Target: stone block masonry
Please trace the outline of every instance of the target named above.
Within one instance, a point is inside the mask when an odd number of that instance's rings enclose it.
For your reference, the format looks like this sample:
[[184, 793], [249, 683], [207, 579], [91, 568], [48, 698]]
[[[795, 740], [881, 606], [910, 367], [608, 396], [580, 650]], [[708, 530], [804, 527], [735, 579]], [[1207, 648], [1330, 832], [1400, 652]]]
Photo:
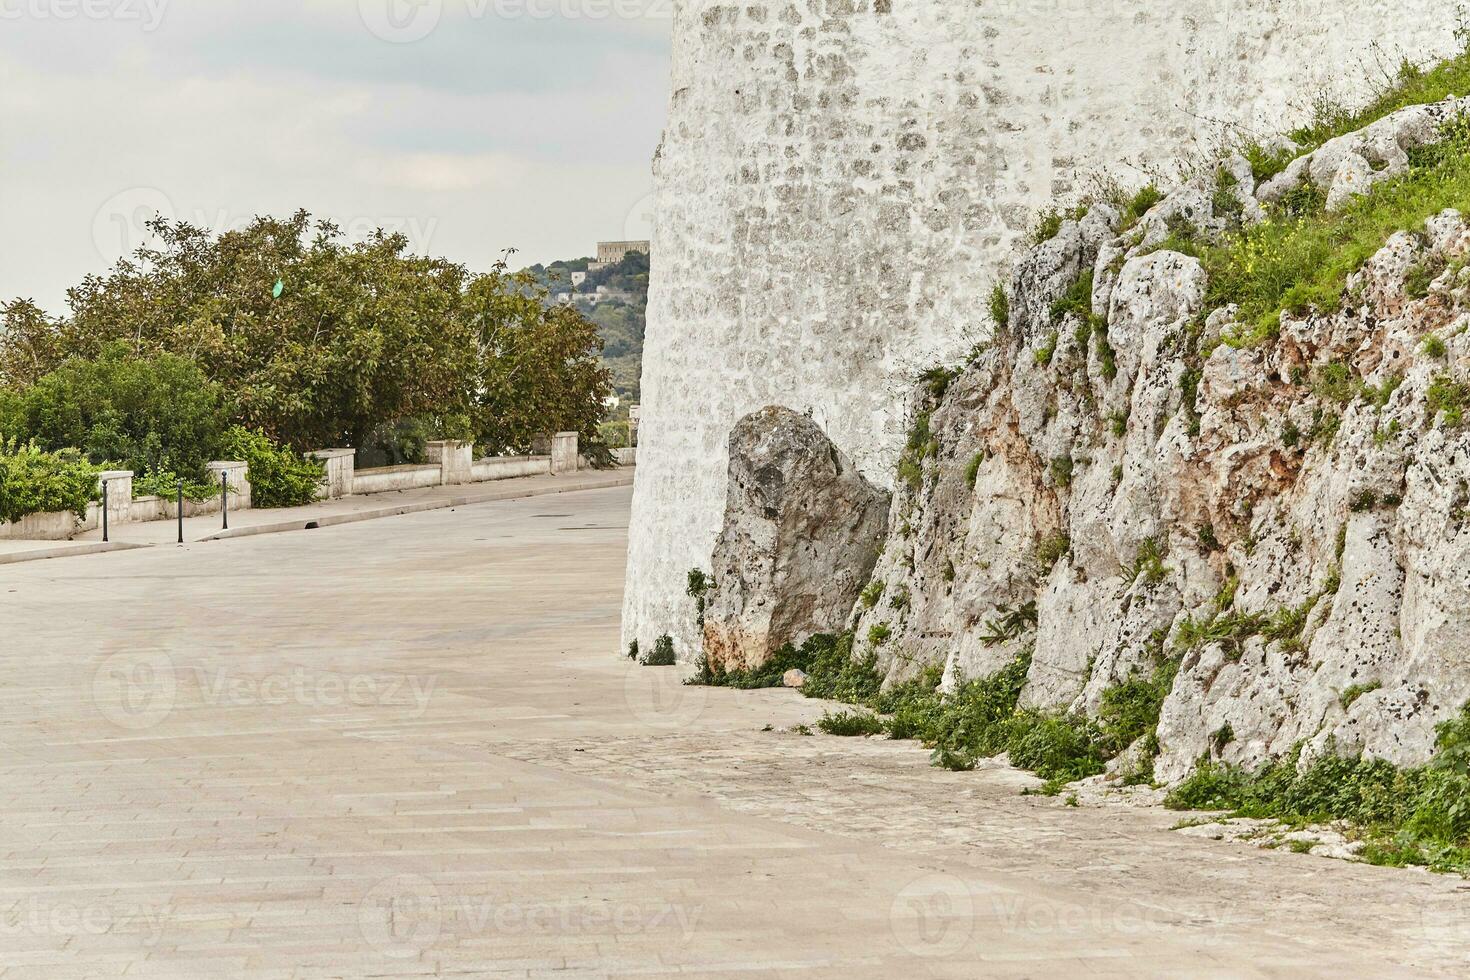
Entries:
[[1265, 136], [1298, 121], [1323, 87], [1354, 99], [1406, 55], [1422, 61], [1454, 50], [1455, 9], [1450, 0], [1109, 0], [817, 0], [731, 4], [676, 0], [670, 120], [655, 162], [657, 202], [643, 382], [644, 423], [632, 521], [622, 643], [670, 633], [685, 656], [697, 642], [692, 603], [683, 593], [689, 568], [707, 567], [724, 506], [727, 441], [736, 419], [772, 403], [808, 411], [871, 480], [888, 486], [901, 442], [907, 380], [932, 363], [955, 360], [986, 332], [988, 294], [1038, 207], [1077, 198], [1089, 173], [1109, 171], [1135, 183], [1206, 148], [1235, 127]]

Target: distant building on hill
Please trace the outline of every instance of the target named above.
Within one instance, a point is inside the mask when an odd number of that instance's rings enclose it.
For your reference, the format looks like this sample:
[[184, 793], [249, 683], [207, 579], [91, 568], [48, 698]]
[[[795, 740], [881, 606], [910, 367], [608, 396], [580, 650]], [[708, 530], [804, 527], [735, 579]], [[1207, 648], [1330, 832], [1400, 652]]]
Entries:
[[628, 252], [635, 252], [647, 255], [651, 254], [651, 242], [645, 241], [617, 241], [597, 242], [597, 260], [588, 266], [588, 271], [596, 271], [607, 266], [620, 262]]

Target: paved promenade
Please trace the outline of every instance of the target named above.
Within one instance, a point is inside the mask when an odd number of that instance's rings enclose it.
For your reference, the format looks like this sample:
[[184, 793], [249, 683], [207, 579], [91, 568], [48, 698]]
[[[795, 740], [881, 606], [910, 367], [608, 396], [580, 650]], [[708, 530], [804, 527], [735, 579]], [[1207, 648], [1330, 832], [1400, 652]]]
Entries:
[[925, 751], [911, 744], [801, 736], [789, 729], [818, 718], [823, 706], [785, 691], [739, 693], [682, 687], [677, 669], [637, 668], [616, 655], [630, 488], [618, 487], [472, 505], [315, 530], [3, 566], [0, 584], [0, 978], [143, 977], [823, 977], [1463, 975], [1470, 963], [1470, 894], [1461, 880], [1373, 868], [1171, 834], [1177, 813], [1082, 806], [1017, 794], [1026, 777], [1002, 768], [959, 774], [929, 768]]

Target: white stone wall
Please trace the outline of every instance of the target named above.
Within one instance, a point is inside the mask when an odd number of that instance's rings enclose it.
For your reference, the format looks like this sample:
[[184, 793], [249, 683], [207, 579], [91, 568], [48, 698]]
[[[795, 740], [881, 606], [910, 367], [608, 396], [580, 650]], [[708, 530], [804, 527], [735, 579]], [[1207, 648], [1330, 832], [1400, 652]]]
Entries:
[[1405, 54], [1422, 59], [1452, 51], [1455, 0], [747, 0], [736, 4], [675, 0], [673, 88], [668, 126], [656, 160], [657, 202], [643, 382], [643, 423], [631, 529], [623, 642], [670, 633], [683, 653], [694, 641], [693, 609], [683, 590], [688, 569], [707, 566], [724, 505], [727, 433], [740, 416], [772, 403], [809, 411], [870, 478], [887, 485], [902, 437], [904, 391], [918, 370], [956, 357], [984, 333], [989, 292], [1037, 208], [1080, 195], [1089, 175], [1108, 172], [1135, 183], [1217, 143], [1230, 125], [1267, 135], [1301, 118], [1313, 94], [1325, 88], [1355, 98]]

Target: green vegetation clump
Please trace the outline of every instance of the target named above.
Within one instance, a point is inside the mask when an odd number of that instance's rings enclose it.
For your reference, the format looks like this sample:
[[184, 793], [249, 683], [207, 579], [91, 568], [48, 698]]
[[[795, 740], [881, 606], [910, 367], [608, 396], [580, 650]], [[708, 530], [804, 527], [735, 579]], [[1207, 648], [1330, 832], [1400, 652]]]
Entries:
[[1121, 231], [1125, 231], [1132, 227], [1156, 205], [1164, 199], [1164, 195], [1155, 183], [1151, 182], [1143, 187], [1127, 200], [1122, 209], [1122, 226]]
[[1427, 393], [1427, 404], [1431, 417], [1436, 417], [1442, 414], [1446, 425], [1451, 428], [1458, 428], [1463, 424], [1465, 408], [1470, 404], [1470, 385], [1456, 381], [1447, 374], [1440, 374], [1433, 378]]
[[183, 495], [186, 500], [195, 501], [203, 501], [218, 496], [220, 492], [220, 486], [212, 481], [201, 481], [185, 480], [172, 471], [164, 470], [151, 472], [143, 476], [134, 478], [132, 485], [133, 497], [156, 496], [172, 499], [179, 494], [179, 484], [183, 482]]
[[818, 720], [817, 727], [826, 734], [845, 737], [861, 737], [884, 733], [885, 725], [882, 719], [868, 711], [856, 711], [844, 710], [836, 712], [827, 712]]
[[229, 423], [225, 396], [192, 360], [166, 353], [150, 357], [133, 357], [123, 343], [112, 343], [94, 359], [73, 358], [4, 399], [0, 411], [0, 433], [32, 441], [45, 450], [78, 449], [94, 464], [132, 470], [136, 474], [176, 472], [191, 480], [203, 480], [206, 462], [217, 458]]
[[[1298, 313], [1310, 308], [1330, 312], [1341, 308], [1347, 280], [1397, 231], [1420, 229], [1429, 218], [1470, 198], [1470, 122], [1462, 117], [1444, 126], [1439, 143], [1412, 152], [1408, 171], [1375, 185], [1368, 194], [1353, 198], [1335, 212], [1327, 213], [1319, 191], [1308, 201], [1289, 201], [1273, 209], [1264, 223], [1228, 234], [1219, 245], [1196, 242], [1187, 250], [1201, 259], [1209, 278], [1207, 304], [1211, 309], [1237, 303], [1244, 332], [1226, 340], [1238, 344], [1251, 344], [1276, 337], [1282, 312]], [[1470, 65], [1470, 54], [1457, 59]]]
[[693, 568], [687, 573], [686, 586], [686, 594], [695, 600], [696, 608], [696, 623], [702, 630], [704, 626], [708, 591], [713, 588], [715, 584], [713, 578], [699, 568]]
[[1060, 337], [1056, 331], [1051, 331], [1043, 345], [1036, 350], [1034, 357], [1037, 366], [1046, 367], [1051, 364]]
[[317, 500], [324, 472], [322, 464], [275, 443], [262, 433], [235, 426], [227, 433], [222, 446], [222, 453], [227, 459], [245, 461], [251, 488], [253, 505], [266, 508], [300, 506]]
[[989, 314], [993, 324], [999, 330], [1004, 330], [1009, 327], [1010, 307], [1008, 295], [1003, 284], [997, 283], [992, 290], [989, 302]]
[[[1017, 709], [1030, 667], [1032, 652], [1026, 648], [1009, 664], [987, 677], [962, 682], [951, 695], [938, 692], [941, 670], [931, 666], [914, 679], [884, 690], [873, 653], [854, 659], [852, 634], [816, 636], [798, 648], [787, 645], [763, 666], [752, 671], [714, 672], [704, 668], [689, 682], [740, 688], [777, 687], [787, 669], [799, 668], [808, 674], [801, 691], [807, 696], [842, 701], [865, 710], [828, 714], [818, 726], [832, 734], [872, 735], [886, 732], [890, 738], [921, 741], [930, 749], [933, 765], [958, 770], [972, 769], [980, 759], [1009, 751], [1013, 764], [1030, 769], [1047, 781], [1050, 793], [1066, 782], [1101, 772], [1107, 760], [1156, 729], [1160, 709], [1177, 671], [1177, 661], [1165, 663], [1148, 678], [1131, 680], [1106, 692], [1097, 722], [1079, 716]], [[1159, 751], [1156, 743], [1146, 747], [1144, 768], [1130, 780], [1146, 782], [1152, 778], [1151, 759]], [[1034, 603], [1014, 616], [1020, 623], [1034, 625]]]
[[1064, 532], [1058, 532], [1043, 539], [1038, 545], [1035, 553], [1038, 567], [1047, 573], [1063, 558], [1071, 552], [1071, 543], [1070, 536]]
[[1075, 463], [1072, 457], [1068, 456], [1055, 457], [1051, 462], [1049, 467], [1051, 476], [1056, 486], [1063, 489], [1070, 487], [1073, 478]]
[[865, 608], [870, 609], [875, 607], [885, 591], [886, 585], [882, 580], [874, 579], [866, 585], [859, 596]]
[[974, 454], [966, 467], [965, 474], [965, 480], [967, 485], [973, 487], [977, 478], [980, 467], [985, 462], [986, 454], [982, 451]]
[[676, 664], [676, 657], [672, 636], [665, 634], [659, 636], [655, 642], [654, 650], [643, 658], [641, 662], [642, 666], [672, 666]]
[[899, 461], [898, 470], [899, 477], [912, 489], [917, 490], [922, 486], [924, 461], [937, 455], [940, 447], [937, 438], [933, 435], [930, 425], [932, 410], [920, 412], [915, 418]]
[[1253, 771], [1202, 759], [1194, 773], [1167, 796], [1165, 804], [1174, 809], [1225, 810], [1242, 817], [1271, 818], [1298, 826], [1342, 820], [1353, 824], [1353, 833], [1367, 843], [1361, 855], [1369, 863], [1394, 866], [1422, 866], [1434, 870], [1470, 874], [1470, 709], [1469, 705], [1458, 716], [1437, 726], [1436, 754], [1426, 766], [1399, 769], [1385, 761], [1328, 754], [1301, 768], [1299, 748], [1286, 758]]
[[1141, 542], [1137, 550], [1134, 563], [1127, 569], [1129, 581], [1135, 582], [1142, 578], [1148, 585], [1157, 585], [1168, 575], [1168, 568], [1163, 564], [1164, 550], [1156, 538], [1150, 537]]
[[1340, 704], [1346, 710], [1362, 695], [1381, 689], [1383, 685], [1381, 681], [1375, 681], [1363, 684], [1353, 684], [1343, 690], [1340, 696]]
[[[170, 469], [189, 477], [201, 441], [234, 423], [301, 451], [345, 445], [371, 452], [374, 438], [402, 424], [423, 424], [437, 438], [472, 439], [492, 454], [529, 451], [532, 440], [548, 431], [578, 431], [594, 456], [611, 387], [597, 330], [577, 309], [552, 302], [531, 274], [511, 272], [502, 259], [481, 275], [445, 259], [412, 255], [407, 236], [379, 231], [350, 242], [341, 227], [299, 211], [287, 218], [260, 217], [222, 234], [161, 217], [149, 222], [150, 244], [68, 290], [68, 314], [53, 317], [26, 300], [0, 302], [0, 387], [22, 393], [61, 371], [44, 395], [50, 405], [76, 393], [117, 414], [110, 430], [107, 412], [61, 414], [56, 432], [90, 455], [101, 442], [116, 441], [125, 454], [112, 457], [138, 471]], [[138, 380], [146, 376], [170, 378], [166, 399], [152, 398]], [[226, 418], [217, 419], [210, 401], [223, 391]], [[218, 387], [182, 383], [191, 370]]]
[[1054, 238], [1060, 232], [1063, 222], [1067, 220], [1080, 221], [1086, 217], [1091, 207], [1085, 203], [1066, 210], [1053, 208], [1042, 212], [1037, 219], [1037, 224], [1030, 236], [1031, 245], [1040, 245]]
[[13, 437], [0, 443], [0, 522], [11, 522], [35, 513], [72, 512], [79, 517], [84, 516], [88, 503], [99, 498], [98, 468], [87, 462], [77, 450], [70, 449], [48, 452], [31, 443], [21, 443]]

